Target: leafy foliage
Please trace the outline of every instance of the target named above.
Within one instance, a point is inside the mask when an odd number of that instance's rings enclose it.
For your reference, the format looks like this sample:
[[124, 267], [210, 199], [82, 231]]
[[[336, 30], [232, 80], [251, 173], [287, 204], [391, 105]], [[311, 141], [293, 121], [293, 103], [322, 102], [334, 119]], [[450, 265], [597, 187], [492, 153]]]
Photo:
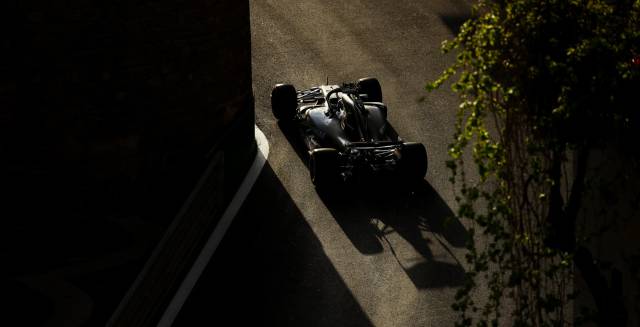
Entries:
[[[585, 198], [601, 185], [589, 171], [594, 149], [613, 146], [635, 166], [638, 148], [630, 145], [640, 117], [638, 107], [631, 100], [634, 91], [640, 90], [640, 1], [536, 0], [491, 1], [485, 0], [474, 5], [471, 19], [464, 23], [457, 37], [443, 43], [443, 52], [454, 51], [457, 55], [455, 63], [426, 88], [433, 91], [455, 75], [458, 79], [451, 87], [461, 98], [454, 138], [449, 150], [451, 160], [446, 163], [452, 173], [451, 182], [458, 185], [458, 216], [475, 222], [469, 233], [484, 235], [469, 242], [467, 283], [458, 291], [453, 308], [461, 313], [457, 326], [479, 326], [496, 325], [507, 318], [514, 326], [562, 326], [570, 324], [567, 310], [575, 294], [571, 293], [575, 266], [587, 261], [576, 259], [576, 253], [589, 238], [576, 222], [587, 205]], [[489, 297], [478, 300], [474, 295], [480, 286], [480, 279], [485, 279]], [[502, 308], [506, 298], [516, 306], [511, 313]], [[478, 171], [469, 178], [469, 159]]]

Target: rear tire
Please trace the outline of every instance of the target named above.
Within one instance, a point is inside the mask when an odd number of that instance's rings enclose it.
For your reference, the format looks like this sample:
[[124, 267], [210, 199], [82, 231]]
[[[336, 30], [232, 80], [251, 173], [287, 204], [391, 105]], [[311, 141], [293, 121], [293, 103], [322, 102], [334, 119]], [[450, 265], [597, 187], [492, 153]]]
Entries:
[[360, 92], [364, 93], [368, 95], [367, 101], [372, 102], [382, 102], [382, 94], [381, 87], [379, 81], [375, 78], [369, 77], [367, 78], [362, 78], [358, 80], [357, 85], [360, 90]]
[[272, 112], [276, 119], [281, 120], [293, 120], [297, 106], [297, 95], [296, 90], [293, 85], [287, 84], [277, 84], [273, 89], [271, 93], [271, 100]]
[[405, 142], [400, 153], [399, 172], [402, 178], [409, 182], [418, 182], [423, 180], [427, 172], [428, 166], [428, 160], [426, 150], [423, 144], [414, 142]]
[[335, 185], [339, 181], [338, 160], [338, 151], [332, 148], [319, 148], [311, 151], [309, 161], [309, 165], [310, 177], [314, 185], [318, 188], [324, 188]]

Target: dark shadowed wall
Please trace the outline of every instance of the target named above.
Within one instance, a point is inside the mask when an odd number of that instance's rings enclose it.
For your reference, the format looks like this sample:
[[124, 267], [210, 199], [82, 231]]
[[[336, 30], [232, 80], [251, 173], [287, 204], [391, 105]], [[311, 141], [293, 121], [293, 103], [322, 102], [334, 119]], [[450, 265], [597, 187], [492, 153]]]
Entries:
[[[22, 276], [51, 276], [51, 272], [82, 290], [93, 301], [84, 320], [103, 324], [133, 281], [211, 161], [215, 159], [214, 180], [219, 183], [207, 189], [216, 208], [207, 212], [215, 217], [230, 198], [255, 154], [248, 1], [182, 1], [178, 0], [104, 1], [8, 1], [0, 5], [2, 19], [0, 75], [0, 145], [3, 198], [1, 220], [2, 248], [3, 280], [27, 303], [32, 302], [27, 293], [42, 297], [42, 312], [53, 312], [62, 306], [56, 297]], [[108, 280], [112, 287], [94, 287]], [[106, 264], [103, 257], [119, 257]]]

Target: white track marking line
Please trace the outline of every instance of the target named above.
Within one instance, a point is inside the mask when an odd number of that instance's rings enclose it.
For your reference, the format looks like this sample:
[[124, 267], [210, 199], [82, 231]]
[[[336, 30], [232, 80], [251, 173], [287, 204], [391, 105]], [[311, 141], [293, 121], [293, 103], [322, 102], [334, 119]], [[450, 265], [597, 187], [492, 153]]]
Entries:
[[158, 326], [163, 327], [171, 326], [191, 292], [196, 283], [204, 270], [232, 222], [245, 199], [249, 193], [263, 168], [269, 153], [269, 144], [267, 139], [261, 130], [255, 125], [255, 138], [257, 143], [258, 149], [256, 156], [252, 165], [233, 198], [226, 209], [217, 225], [188, 273], [159, 321]]

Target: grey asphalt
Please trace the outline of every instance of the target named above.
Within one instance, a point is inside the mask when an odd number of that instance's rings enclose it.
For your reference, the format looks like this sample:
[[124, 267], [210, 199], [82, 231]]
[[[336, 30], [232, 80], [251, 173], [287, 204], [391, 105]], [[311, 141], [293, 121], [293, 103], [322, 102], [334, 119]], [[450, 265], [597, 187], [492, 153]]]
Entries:
[[[270, 141], [270, 152], [267, 164], [238, 215], [177, 319], [175, 325], [239, 325], [247, 323], [280, 326], [451, 326], [455, 315], [450, 306], [464, 272], [461, 264], [466, 233], [463, 221], [447, 219], [455, 208], [454, 194], [445, 165], [447, 146], [452, 140], [458, 98], [448, 88], [431, 93], [424, 91], [425, 83], [436, 78], [453, 59], [452, 55], [441, 55], [440, 42], [451, 37], [470, 9], [465, 1], [417, 1], [399, 0], [361, 1], [315, 0], [302, 1], [284, 0], [272, 1], [256, 0], [251, 2], [253, 75], [257, 124]], [[381, 82], [384, 101], [389, 106], [389, 121], [404, 139], [425, 143], [429, 157], [429, 170], [424, 182], [412, 192], [374, 185], [346, 190], [349, 200], [328, 194], [318, 194], [310, 182], [304, 155], [295, 149], [295, 138], [279, 126], [270, 111], [269, 93], [274, 84], [285, 82], [301, 88], [332, 82], [352, 81], [365, 76], [376, 76]]]

